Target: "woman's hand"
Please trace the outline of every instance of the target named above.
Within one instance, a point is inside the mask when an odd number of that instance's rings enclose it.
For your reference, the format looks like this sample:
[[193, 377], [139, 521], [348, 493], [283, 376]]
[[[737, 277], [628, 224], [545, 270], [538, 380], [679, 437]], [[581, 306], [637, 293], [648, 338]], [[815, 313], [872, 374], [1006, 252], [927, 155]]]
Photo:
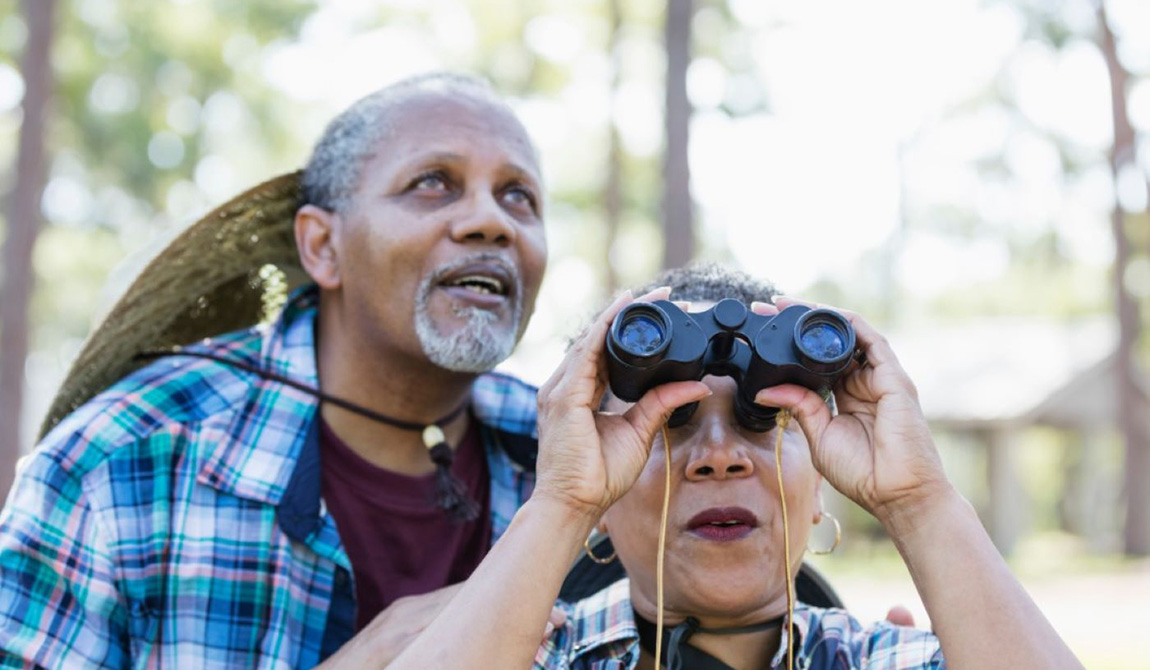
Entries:
[[[835, 309], [853, 324], [859, 346], [865, 354], [865, 363], [850, 370], [833, 390], [839, 414], [833, 418], [829, 408], [817, 393], [795, 384], [762, 389], [755, 399], [761, 405], [788, 408], [797, 419], [810, 445], [814, 465], [835, 488], [885, 522], [893, 514], [931, 499], [936, 494], [951, 491], [919, 402], [916, 388], [901, 366], [885, 338], [856, 313]], [[796, 304], [813, 308], [822, 306], [779, 297], [775, 307], [758, 303], [753, 307], [757, 313], [769, 315]]]
[[[533, 496], [555, 499], [578, 513], [596, 518], [633, 485], [646, 463], [654, 436], [675, 408], [711, 395], [704, 383], [691, 381], [670, 383], [652, 389], [623, 414], [599, 412], [608, 381], [605, 353], [606, 334], [615, 315], [633, 299], [628, 291], [607, 308], [573, 345], [557, 370], [538, 393], [540, 443], [536, 485]], [[670, 290], [664, 288], [640, 297], [640, 302], [667, 299]]]

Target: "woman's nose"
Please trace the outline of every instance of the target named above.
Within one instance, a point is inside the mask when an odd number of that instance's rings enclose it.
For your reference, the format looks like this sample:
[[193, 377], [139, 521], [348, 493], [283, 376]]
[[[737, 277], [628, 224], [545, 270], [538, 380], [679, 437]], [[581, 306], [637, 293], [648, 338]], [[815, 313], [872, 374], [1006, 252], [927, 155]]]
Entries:
[[691, 450], [686, 469], [686, 478], [690, 481], [702, 481], [708, 479], [720, 480], [749, 477], [754, 473], [754, 464], [745, 445], [741, 444], [736, 436], [723, 432], [722, 434], [706, 438], [702, 444]]
[[509, 245], [515, 241], [516, 231], [514, 223], [510, 221], [508, 213], [501, 208], [494, 194], [480, 192], [460, 203], [465, 209], [453, 223], [451, 233], [454, 240], [461, 243], [469, 241], [494, 243], [503, 246]]

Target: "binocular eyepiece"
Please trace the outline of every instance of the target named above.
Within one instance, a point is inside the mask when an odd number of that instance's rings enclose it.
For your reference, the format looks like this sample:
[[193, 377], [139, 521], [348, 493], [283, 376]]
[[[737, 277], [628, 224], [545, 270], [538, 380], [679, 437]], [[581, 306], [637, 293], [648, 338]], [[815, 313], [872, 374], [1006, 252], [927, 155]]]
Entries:
[[[700, 380], [707, 375], [724, 375], [734, 378], [738, 386], [734, 410], [738, 422], [747, 429], [762, 432], [772, 429], [778, 409], [757, 405], [753, 399], [762, 388], [783, 384], [797, 384], [824, 394], [848, 368], [855, 354], [856, 339], [853, 327], [845, 317], [832, 310], [792, 306], [771, 317], [755, 314], [737, 300], [726, 298], [704, 312], [688, 314], [669, 301], [629, 304], [615, 318], [607, 334], [609, 384], [615, 396], [632, 403], [654, 386], [675, 381]], [[668, 424], [673, 427], [684, 424], [697, 408], [697, 402], [676, 409]]]

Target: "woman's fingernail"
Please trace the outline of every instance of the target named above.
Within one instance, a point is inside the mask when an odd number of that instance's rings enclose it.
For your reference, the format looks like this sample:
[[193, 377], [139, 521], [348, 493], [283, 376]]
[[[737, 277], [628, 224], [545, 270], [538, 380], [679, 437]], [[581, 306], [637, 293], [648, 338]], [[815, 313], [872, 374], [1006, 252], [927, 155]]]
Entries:
[[549, 637], [554, 630], [554, 625], [550, 622], [548, 622], [545, 627], [544, 637]]

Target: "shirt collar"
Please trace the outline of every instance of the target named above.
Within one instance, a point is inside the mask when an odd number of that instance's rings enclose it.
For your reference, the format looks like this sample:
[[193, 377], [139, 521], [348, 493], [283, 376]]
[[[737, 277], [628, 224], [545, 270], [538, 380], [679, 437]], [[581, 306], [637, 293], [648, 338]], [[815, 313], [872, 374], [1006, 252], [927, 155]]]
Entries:
[[573, 604], [569, 620], [572, 638], [570, 648], [572, 660], [577, 657], [609, 644], [621, 642], [634, 645], [638, 639], [638, 630], [635, 623], [631, 600], [629, 579], [622, 579], [596, 593]]
[[787, 645], [791, 643], [791, 632], [794, 636], [793, 648], [796, 667], [806, 667], [806, 663], [802, 662], [804, 645], [811, 623], [812, 612], [805, 604], [795, 602], [794, 617], [790, 626], [783, 629], [778, 650], [772, 659], [770, 668], [785, 667]]
[[[200, 470], [199, 480], [225, 492], [241, 497], [275, 505], [279, 503], [295, 470], [300, 453], [309, 433], [318, 403], [310, 394], [268, 379], [253, 376], [249, 393], [219, 437], [220, 448], [216, 449]], [[241, 358], [241, 362], [291, 378], [313, 387], [318, 385], [314, 340], [315, 318], [319, 295], [312, 284], [294, 292], [275, 322], [252, 328], [252, 335], [260, 338], [260, 346], [254, 360]], [[213, 348], [209, 341], [197, 346]]]
[[[218, 441], [220, 446], [209, 458], [199, 473], [199, 481], [234, 495], [275, 505], [289, 498], [293, 515], [308, 520], [302, 524], [313, 529], [320, 509], [318, 479], [318, 436], [313, 425], [318, 404], [313, 396], [275, 381], [255, 377], [250, 392], [229, 426], [223, 428]], [[256, 360], [242, 361], [315, 387], [319, 386], [315, 350], [315, 332], [320, 292], [312, 283], [294, 291], [276, 321], [251, 329], [262, 340]], [[529, 470], [534, 465], [537, 408], [535, 387], [502, 373], [490, 373], [480, 376], [473, 385], [472, 410], [479, 423], [499, 433], [499, 442], [516, 463]], [[213, 348], [210, 341], [195, 346]]]
[[[573, 604], [569, 620], [572, 631], [571, 660], [607, 645], [622, 643], [636, 646], [639, 637], [630, 596], [629, 579], [622, 579], [592, 595]], [[812, 613], [809, 607], [801, 603], [796, 603], [791, 629], [794, 634], [796, 659], [800, 658], [804, 641], [810, 628]], [[779, 648], [772, 660], [771, 667], [778, 667], [786, 662], [786, 647], [790, 638], [789, 631], [784, 628]]]

